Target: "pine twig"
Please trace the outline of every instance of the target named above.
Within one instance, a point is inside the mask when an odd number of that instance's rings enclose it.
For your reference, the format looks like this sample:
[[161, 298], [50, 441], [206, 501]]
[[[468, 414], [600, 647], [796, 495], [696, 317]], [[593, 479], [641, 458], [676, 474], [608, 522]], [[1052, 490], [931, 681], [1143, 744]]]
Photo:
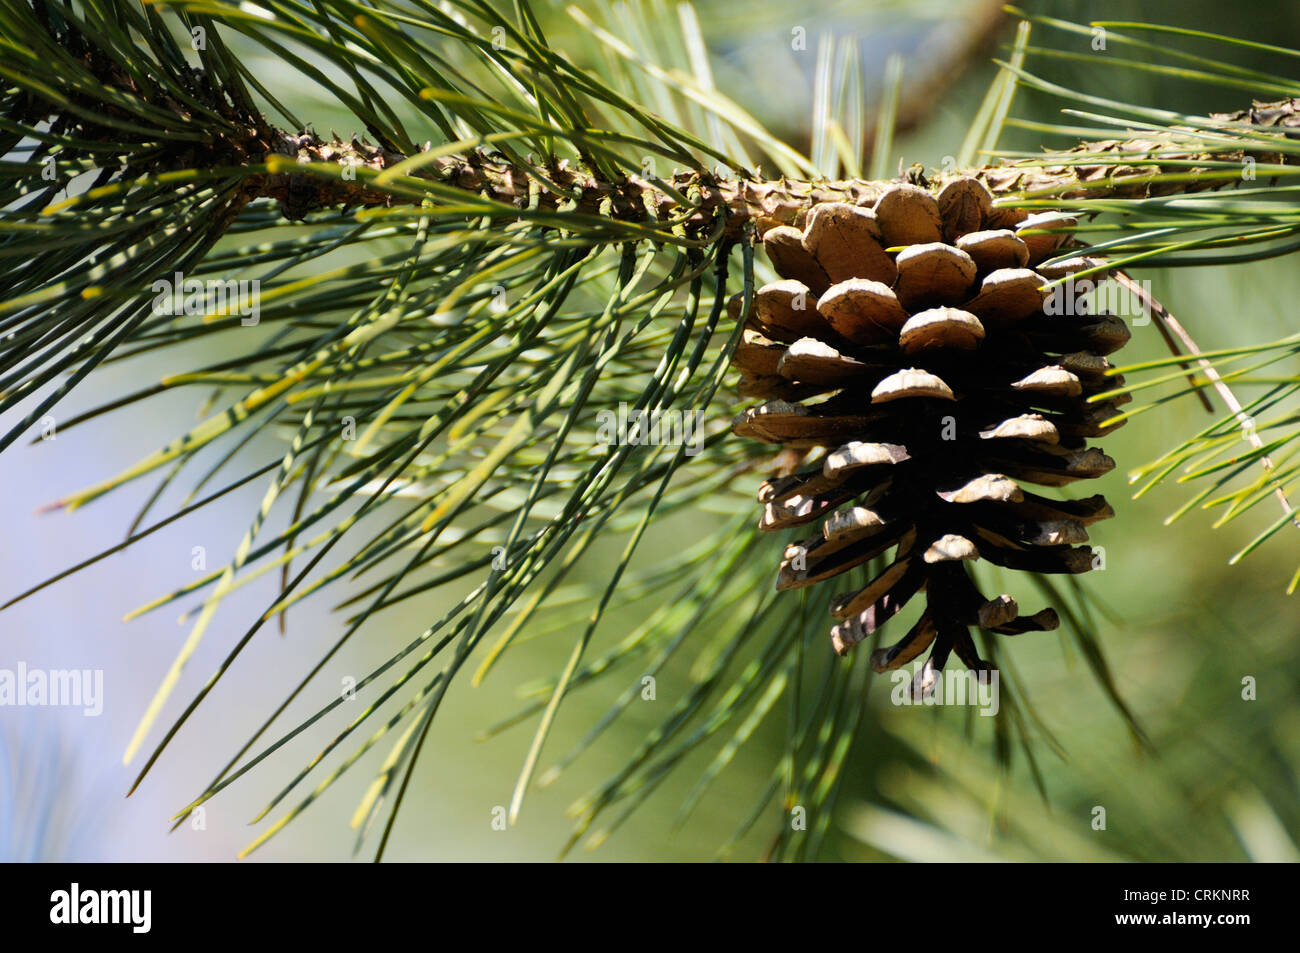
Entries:
[[[1156, 299], [1126, 275], [1121, 272], [1116, 274], [1116, 280], [1138, 298], [1143, 308], [1180, 339], [1188, 353], [1197, 357], [1197, 362], [1221, 398], [1236, 418], [1242, 429], [1246, 440], [1257, 450], [1262, 450], [1264, 445], [1257, 433], [1252, 420], [1229, 386], [1222, 378], [1211, 361], [1202, 356], [1202, 352], [1194, 340], [1172, 313]], [[1274, 494], [1280, 502], [1284, 516], [1290, 516], [1292, 524], [1300, 530], [1300, 520], [1296, 516], [1283, 487], [1274, 480], [1275, 485]], [[1270, 457], [1266, 454], [1261, 457], [1261, 466], [1268, 472], [1274, 471], [1274, 465]]]
[[[775, 225], [798, 225], [811, 205], [833, 201], [870, 206], [892, 182], [858, 179], [830, 181], [770, 180], [716, 176], [702, 171], [679, 172], [666, 182], [649, 181], [633, 174], [618, 182], [605, 181], [562, 162], [550, 168], [527, 168], [484, 153], [434, 158], [412, 174], [522, 210], [536, 197], [532, 182], [551, 182], [565, 194], [543, 187], [539, 208], [552, 212], [567, 202], [567, 209], [593, 215], [608, 207], [616, 219], [646, 223], [685, 216], [687, 226], [703, 227], [716, 222], [719, 208], [726, 209], [726, 237], [735, 240], [750, 221], [761, 235]], [[1049, 165], [1030, 163], [1000, 164], [940, 176], [935, 184], [963, 175], [979, 178], [995, 196], [1031, 195], [1067, 198], [1128, 198], [1199, 192], [1224, 186], [1228, 180], [1207, 175], [1182, 181], [1155, 181], [1160, 174], [1196, 172], [1188, 163], [1241, 161], [1249, 156], [1274, 165], [1296, 161], [1287, 155], [1240, 149], [1214, 153], [1177, 148], [1177, 137], [1084, 141], [1063, 156], [1070, 160]], [[295, 137], [279, 132], [277, 151], [307, 168], [318, 165], [313, 176], [282, 171], [254, 176], [248, 193], [278, 201], [284, 214], [292, 220], [329, 207], [419, 204], [420, 199], [395, 194], [362, 181], [343, 181], [333, 169], [363, 167], [379, 173], [407, 160], [406, 156], [358, 141], [324, 140], [310, 133]], [[1281, 130], [1300, 129], [1299, 98], [1269, 103], [1257, 102], [1248, 110], [1210, 115], [1215, 122], [1242, 122]], [[693, 209], [682, 208], [679, 197], [689, 195], [697, 200]], [[1116, 160], [1128, 157], [1155, 164], [1123, 165]]]
[[[1155, 318], [1156, 326], [1172, 356], [1177, 357], [1183, 356], [1166, 320], [1167, 311], [1153, 297], [1151, 300], [1155, 307], [1147, 306], [1148, 314]], [[1199, 401], [1208, 413], [1214, 413], [1213, 405], [1202, 389], [1196, 386], [1195, 374], [1189, 361], [1180, 361], [1178, 366], [1187, 372], [1187, 379]], [[1144, 301], [1145, 297], [1142, 289], [1125, 272], [1116, 272], [1116, 281]]]

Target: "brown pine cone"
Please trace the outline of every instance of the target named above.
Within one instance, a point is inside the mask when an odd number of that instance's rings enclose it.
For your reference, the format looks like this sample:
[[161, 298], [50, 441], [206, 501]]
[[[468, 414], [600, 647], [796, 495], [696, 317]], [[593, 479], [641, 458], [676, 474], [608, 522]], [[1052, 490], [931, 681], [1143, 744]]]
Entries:
[[[1007, 635], [1056, 628], [1059, 619], [1051, 608], [1023, 617], [1009, 594], [986, 600], [972, 581], [963, 562], [983, 558], [998, 566], [1044, 573], [1080, 573], [1094, 567], [1085, 526], [1114, 514], [1102, 496], [1060, 501], [1026, 491], [1021, 484], [1055, 487], [1111, 471], [1115, 462], [1085, 441], [1109, 431], [1102, 427], [1121, 401], [1088, 405], [1087, 397], [1123, 383], [1105, 376], [1107, 355], [1125, 344], [1130, 332], [1119, 317], [1086, 313], [1080, 296], [1106, 275], [1099, 270], [1050, 292], [1044, 284], [1101, 265], [1096, 259], [1059, 258], [1074, 221], [1063, 214], [994, 209], [988, 189], [972, 178], [949, 181], [937, 195], [911, 184], [894, 185], [870, 208], [829, 202], [812, 207], [801, 229], [782, 225], [767, 231], [762, 242], [781, 279], [758, 290], [735, 358], [745, 395], [769, 400], [741, 414], [732, 426], [737, 434], [796, 450], [809, 467], [765, 481], [759, 492], [765, 531], [817, 523], [815, 535], [786, 547], [777, 589], [803, 588], [834, 577], [893, 550], [889, 564], [864, 587], [834, 600], [832, 644], [841, 655], [876, 631], [918, 592], [925, 590], [927, 609], [899, 642], [872, 654], [875, 671], [896, 669], [933, 647], [912, 691], [932, 686], [952, 651], [972, 670], [986, 670], [969, 633], [972, 625]], [[739, 317], [739, 295], [730, 304]]]

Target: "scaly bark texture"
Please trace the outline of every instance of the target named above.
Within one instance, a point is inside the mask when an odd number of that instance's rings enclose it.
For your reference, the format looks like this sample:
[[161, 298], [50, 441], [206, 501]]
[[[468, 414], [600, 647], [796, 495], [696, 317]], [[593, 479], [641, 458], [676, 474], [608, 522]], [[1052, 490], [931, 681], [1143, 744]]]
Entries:
[[[264, 198], [277, 202], [285, 217], [296, 221], [321, 210], [419, 203], [419, 199], [374, 187], [359, 170], [385, 171], [407, 158], [389, 143], [372, 144], [363, 137], [325, 139], [310, 131], [295, 133], [277, 128], [248, 101], [241, 89], [222, 88], [201, 70], [141, 62], [129, 70], [101, 49], [96, 38], [49, 17], [41, 3], [33, 9], [41, 27], [104, 89], [145, 102], [154, 113], [175, 117], [175, 128], [201, 134], [184, 140], [168, 139], [166, 124], [159, 124], [157, 140], [142, 130], [134, 134], [149, 148], [135, 154], [116, 154], [111, 144], [131, 135], [107, 120], [141, 125], [141, 115], [104, 101], [76, 84], [45, 97], [32, 90], [17, 90], [0, 102], [0, 113], [23, 128], [50, 122], [49, 132], [69, 139], [60, 156], [95, 161], [104, 171], [99, 183], [188, 169], [248, 170], [224, 217], [231, 219], [247, 203]], [[738, 238], [751, 222], [759, 236], [780, 224], [801, 227], [810, 208], [827, 201], [871, 207], [891, 183], [861, 180], [809, 181], [720, 178], [703, 171], [676, 172], [668, 181], [671, 191], [690, 198], [694, 206], [683, 209], [675, 196], [652, 182], [635, 176], [606, 182], [562, 161], [526, 168], [489, 153], [439, 158], [415, 171], [413, 176], [490, 198], [512, 207], [599, 214], [639, 223], [681, 219], [691, 231], [713, 230], [719, 209], [725, 210], [727, 238]], [[956, 176], [977, 178], [996, 196], [1033, 193], [1070, 197], [1158, 195], [1218, 188], [1226, 182], [1193, 165], [1197, 160], [1283, 162], [1288, 158], [1265, 150], [1204, 153], [1191, 148], [1196, 133], [1188, 130], [1188, 148], [1179, 149], [1179, 135], [1084, 142], [1053, 165], [997, 165], [914, 183], [939, 187]], [[1243, 111], [1213, 115], [1212, 119], [1286, 130], [1300, 128], [1300, 98], [1255, 105]], [[317, 167], [314, 173], [262, 169], [278, 157]], [[1175, 172], [1192, 175], [1188, 180], [1152, 183], [1152, 175]], [[163, 70], [184, 95], [174, 95], [153, 74]], [[1154, 164], [1115, 164], [1115, 158], [1154, 159]], [[568, 194], [558, 194], [542, 181], [553, 182]], [[217, 124], [196, 105], [221, 118]]]
[[[1086, 196], [1134, 197], [1196, 192], [1221, 187], [1232, 180], [1213, 176], [1196, 161], [1240, 162], [1249, 156], [1262, 163], [1285, 164], [1289, 157], [1264, 150], [1234, 150], [1210, 153], [1178, 148], [1176, 136], [1168, 139], [1134, 138], [1082, 142], [1067, 154], [1067, 161], [1049, 165], [997, 165], [940, 176], [928, 184], [940, 188], [952, 178], [976, 177], [996, 196], [1030, 193], [1072, 198]], [[595, 215], [607, 208], [616, 218], [640, 222], [660, 221], [684, 214], [678, 200], [655, 184], [633, 175], [620, 182], [604, 182], [564, 163], [536, 169], [571, 195], [529, 189], [538, 179], [529, 170], [489, 155], [440, 157], [414, 174], [522, 209], [536, 197], [539, 209], [556, 210], [562, 207]], [[701, 229], [715, 221], [718, 208], [726, 209], [728, 237], [737, 237], [751, 221], [760, 235], [779, 225], [802, 226], [808, 210], [824, 201], [871, 207], [894, 181], [845, 180], [824, 181], [721, 179], [702, 172], [677, 173], [667, 182], [673, 191], [696, 198], [697, 206], [689, 221]], [[257, 178], [257, 194], [277, 200], [290, 218], [337, 205], [383, 206], [411, 201], [365, 185], [358, 179], [350, 182], [284, 173]], [[407, 157], [358, 141], [324, 140], [312, 134], [295, 137], [280, 133], [278, 151], [304, 163], [356, 164], [380, 172]], [[1211, 115], [1214, 120], [1242, 122], [1282, 129], [1300, 128], [1300, 98], [1255, 104], [1249, 110]], [[1157, 183], [1152, 177], [1174, 172], [1195, 178]], [[1131, 164], [1115, 163], [1116, 157], [1129, 157]]]

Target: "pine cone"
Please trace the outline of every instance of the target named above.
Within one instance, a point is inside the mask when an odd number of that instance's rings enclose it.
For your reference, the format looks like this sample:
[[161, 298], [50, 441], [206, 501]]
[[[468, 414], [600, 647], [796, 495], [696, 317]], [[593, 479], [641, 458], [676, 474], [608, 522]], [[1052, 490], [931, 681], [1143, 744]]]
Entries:
[[[838, 202], [814, 205], [799, 228], [781, 225], [765, 232], [763, 246], [782, 279], [758, 290], [734, 362], [742, 372], [741, 393], [769, 401], [738, 416], [735, 433], [785, 447], [802, 463], [764, 483], [758, 494], [765, 531], [820, 523], [815, 535], [787, 546], [776, 588], [799, 589], [835, 577], [893, 549], [892, 561], [863, 588], [833, 601], [832, 645], [839, 655], [872, 634], [923, 589], [927, 608], [900, 641], [871, 655], [877, 672], [899, 668], [934, 646], [912, 689], [923, 693], [937, 678], [952, 651], [975, 672], [993, 667], [976, 653], [970, 626], [1009, 635], [1055, 628], [1060, 623], [1051, 608], [1023, 617], [1011, 595], [986, 600], [973, 583], [963, 562], [980, 558], [1002, 567], [1045, 573], [1080, 573], [1094, 567], [1085, 526], [1114, 514], [1102, 496], [1060, 501], [1026, 491], [1022, 483], [1054, 487], [1107, 473], [1115, 462], [1085, 440], [1102, 435], [1121, 400], [1088, 405], [1087, 397], [1123, 383], [1105, 376], [1108, 355], [1128, 341], [1129, 331], [1119, 317], [1085, 313], [1081, 296], [1106, 276], [1102, 270], [1048, 292], [1045, 283], [1103, 264], [1079, 257], [1041, 265], [1059, 254], [1074, 221], [1063, 214], [994, 209], [989, 191], [974, 179], [960, 177], [937, 193], [907, 183], [892, 186], [871, 209]], [[739, 317], [740, 295], [730, 305]]]

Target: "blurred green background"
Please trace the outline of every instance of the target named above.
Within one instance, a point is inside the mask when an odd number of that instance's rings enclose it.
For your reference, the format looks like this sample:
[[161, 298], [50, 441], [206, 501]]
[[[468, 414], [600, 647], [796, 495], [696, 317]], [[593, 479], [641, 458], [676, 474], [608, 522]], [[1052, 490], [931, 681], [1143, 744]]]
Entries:
[[[1212, 516], [1196, 512], [1167, 528], [1161, 521], [1186, 498], [1168, 487], [1131, 502], [1125, 471], [1206, 426], [1211, 419], [1192, 398], [1139, 417], [1101, 444], [1120, 466], [1098, 484], [1118, 513], [1093, 533], [1107, 566], [1082, 580], [1110, 610], [1097, 624], [1119, 690], [1154, 743], [1156, 755], [1142, 751], [1064, 634], [1020, 636], [1007, 650], [1037, 712], [1060, 746], [1035, 745], [1047, 797], [1041, 796], [1021, 755], [1007, 776], [997, 768], [989, 726], [961, 709], [893, 707], [879, 685], [849, 763], [821, 860], [1300, 860], [1300, 599], [1282, 593], [1300, 558], [1300, 534], [1282, 534], [1238, 566], [1226, 560], [1261, 528], [1258, 519], [1211, 530]], [[320, 725], [208, 805], [202, 830], [187, 825], [168, 837], [166, 818], [196, 794], [339, 632], [327, 602], [309, 601], [291, 611], [284, 639], [267, 628], [130, 801], [121, 800], [134, 774], [119, 759], [137, 719], [187, 631], [170, 608], [119, 626], [121, 614], [187, 581], [196, 544], [217, 561], [237, 543], [262, 493], [256, 483], [77, 577], [0, 614], [0, 666], [103, 668], [106, 711], [97, 719], [54, 710], [0, 711], [0, 858], [230, 860], [254, 835], [251, 817], [343, 723]], [[719, 87], [800, 148], [807, 148], [816, 38], [825, 31], [858, 36], [870, 111], [889, 52], [906, 54], [904, 132], [894, 146], [904, 164], [938, 165], [958, 148], [1014, 26], [985, 1], [734, 3], [706, 0], [696, 5]], [[656, 700], [634, 704], [606, 738], [555, 783], [530, 795], [518, 826], [494, 830], [492, 809], [505, 805], [533, 731], [525, 724], [480, 744], [473, 735], [519, 708], [517, 686], [560, 668], [572, 642], [564, 637], [523, 642], [478, 689], [463, 681], [452, 690], [422, 756], [387, 859], [552, 859], [569, 834], [564, 807], [618, 767], [692, 677], [685, 663], [659, 673]], [[119, 540], [152, 486], [132, 484], [76, 514], [35, 515], [36, 507], [128, 465], [194, 421], [196, 404], [162, 400], [0, 457], [3, 595], [11, 594]], [[784, 724], [780, 715], [768, 720], [680, 830], [672, 824], [679, 805], [727, 733], [689, 758], [631, 820], [595, 853], [573, 852], [574, 860], [708, 859], [750, 808], [782, 748]], [[1300, 272], [1294, 257], [1234, 267], [1135, 271], [1206, 349], [1279, 338], [1295, 329]], [[1300, 48], [1300, 6], [1285, 0], [1227, 7], [1220, 3], [1030, 2], [1025, 9], [1077, 20], [1108, 18], [1172, 22]], [[348, 820], [386, 750], [383, 745], [254, 857], [260, 860], [352, 857]], [[1241, 108], [1245, 97], [1091, 63], [1057, 63], [1053, 79], [1101, 95], [1198, 113]], [[318, 693], [289, 711], [306, 715], [347, 675], [359, 677], [445, 608], [411, 599], [370, 627], [329, 666]], [[180, 695], [189, 697], [275, 590], [269, 575], [224, 604], [211, 637], [190, 665]], [[626, 684], [594, 684], [567, 699], [548, 753], [563, 754]], [[169, 369], [173, 359], [108, 368], [75, 393], [61, 415], [93, 406]], [[664, 520], [643, 548], [643, 562], [671, 558], [711, 515]], [[774, 804], [734, 856], [757, 857], [781, 819]], [[1123, 363], [1165, 355], [1158, 332], [1137, 327]], [[1013, 114], [1053, 122], [1059, 104], [1022, 92]], [[573, 33], [561, 4], [539, 3], [558, 47]], [[1026, 131], [1007, 130], [1001, 148], [1033, 149], [1043, 144]], [[251, 462], [276, 452], [274, 436], [264, 434], [244, 451]], [[312, 108], [317, 129], [347, 131], [342, 118]], [[276, 93], [294, 104], [314, 94], [286, 79]], [[612, 616], [601, 632], [607, 645], [632, 618]], [[932, 65], [950, 54], [959, 61], [951, 76], [936, 77]], [[807, 27], [808, 50], [791, 51], [791, 29]], [[675, 4], [645, 4], [653, 15], [676, 21]], [[1246, 676], [1257, 681], [1256, 700], [1241, 697]], [[1106, 808], [1106, 830], [1092, 828], [1095, 807]], [[266, 61], [264, 78], [285, 75]]]

